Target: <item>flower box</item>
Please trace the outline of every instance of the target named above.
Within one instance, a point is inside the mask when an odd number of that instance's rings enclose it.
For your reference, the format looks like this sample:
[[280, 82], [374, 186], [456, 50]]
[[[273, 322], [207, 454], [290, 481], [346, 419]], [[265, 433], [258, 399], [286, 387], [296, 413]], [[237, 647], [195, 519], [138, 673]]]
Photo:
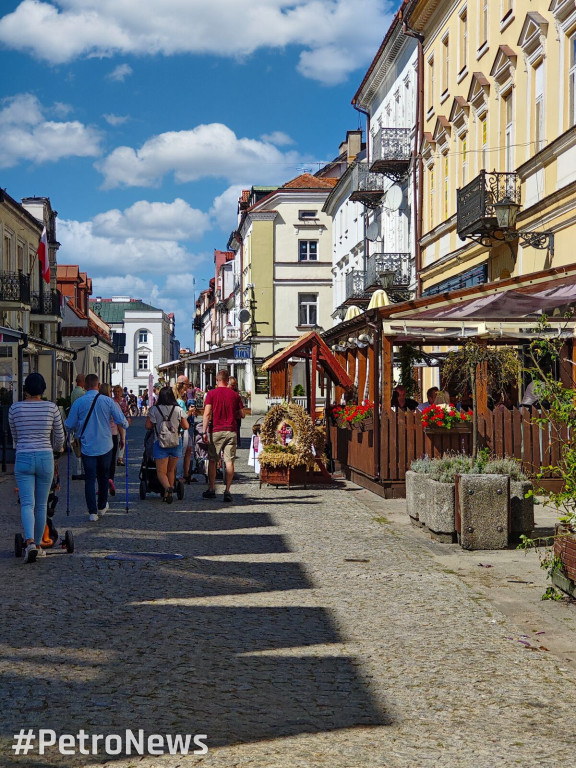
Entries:
[[262, 466], [260, 470], [260, 487], [264, 484], [279, 486], [286, 486], [289, 488], [294, 485], [303, 484], [305, 487], [307, 483], [307, 470], [305, 466], [297, 467], [268, 467]]
[[369, 431], [374, 429], [374, 419], [373, 417], [369, 417], [360, 422], [362, 430], [363, 431]]
[[455, 424], [450, 427], [425, 427], [424, 430], [426, 434], [437, 434], [460, 433], [472, 433], [472, 426], [471, 422], [463, 422], [460, 424]]

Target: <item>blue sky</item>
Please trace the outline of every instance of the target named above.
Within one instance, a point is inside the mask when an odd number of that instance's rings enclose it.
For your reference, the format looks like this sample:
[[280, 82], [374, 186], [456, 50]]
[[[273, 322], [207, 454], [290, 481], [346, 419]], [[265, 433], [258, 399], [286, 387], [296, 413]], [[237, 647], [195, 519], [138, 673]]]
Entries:
[[333, 158], [347, 130], [358, 128], [360, 116], [349, 104], [389, 25], [398, 0], [160, 0], [3, 0], [0, 9], [0, 64], [3, 74], [0, 90], [0, 185], [13, 197], [48, 196], [58, 213], [59, 263], [78, 263], [94, 280], [94, 295], [130, 294], [176, 313], [178, 337], [184, 345], [190, 345], [194, 286], [201, 291], [213, 274], [213, 250], [224, 249], [235, 224], [238, 190], [257, 184], [280, 184]]

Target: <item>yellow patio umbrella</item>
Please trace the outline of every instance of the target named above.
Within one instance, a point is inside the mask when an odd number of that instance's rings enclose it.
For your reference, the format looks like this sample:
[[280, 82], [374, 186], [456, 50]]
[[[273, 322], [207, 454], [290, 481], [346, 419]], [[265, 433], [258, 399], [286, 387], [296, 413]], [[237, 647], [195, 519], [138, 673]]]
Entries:
[[390, 306], [390, 300], [386, 292], [380, 289], [375, 291], [372, 295], [370, 302], [368, 306], [368, 310], [381, 307]]
[[362, 314], [362, 313], [359, 307], [355, 305], [352, 305], [348, 307], [344, 320], [345, 321], [350, 320]]

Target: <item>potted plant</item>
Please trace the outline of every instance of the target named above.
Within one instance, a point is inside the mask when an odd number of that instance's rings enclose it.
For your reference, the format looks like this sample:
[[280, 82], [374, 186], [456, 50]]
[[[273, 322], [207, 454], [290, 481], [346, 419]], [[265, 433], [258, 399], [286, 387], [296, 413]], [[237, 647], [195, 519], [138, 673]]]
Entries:
[[367, 400], [363, 400], [361, 404], [349, 404], [345, 406], [336, 407], [333, 411], [333, 415], [339, 428], [348, 429], [367, 430], [373, 428], [374, 422], [374, 404]]
[[469, 412], [457, 411], [453, 404], [430, 405], [423, 410], [422, 419], [422, 424], [425, 430], [429, 432], [433, 432], [437, 430], [460, 430], [469, 431], [473, 415]]

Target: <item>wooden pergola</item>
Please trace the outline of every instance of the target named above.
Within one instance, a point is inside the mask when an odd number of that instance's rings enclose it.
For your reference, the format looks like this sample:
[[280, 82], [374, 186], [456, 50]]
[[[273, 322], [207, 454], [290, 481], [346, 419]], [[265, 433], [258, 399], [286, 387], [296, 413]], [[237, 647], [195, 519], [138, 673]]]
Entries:
[[[442, 346], [448, 349], [464, 345], [470, 339], [489, 345], [524, 346], [540, 333], [536, 328], [543, 312], [549, 313], [549, 332], [563, 337], [564, 345], [559, 376], [567, 387], [575, 387], [576, 357], [576, 321], [564, 317], [565, 310], [576, 305], [576, 264], [498, 281], [431, 297], [425, 297], [372, 310], [340, 324], [323, 334], [339, 364], [347, 372], [360, 401], [366, 393], [374, 403], [374, 429], [367, 433], [331, 428], [334, 457], [349, 478], [384, 495], [402, 495], [406, 470], [415, 458], [439, 455], [448, 450], [469, 452], [470, 438], [446, 432], [440, 436], [428, 433], [421, 425], [421, 414], [394, 410], [391, 405], [394, 382], [394, 353], [404, 345], [426, 348]], [[490, 409], [486, 369], [477, 369], [477, 391], [473, 393], [480, 443], [497, 455], [516, 456], [529, 473], [554, 463], [560, 447], [543, 428], [533, 423], [530, 412], [520, 407], [503, 411]], [[344, 390], [336, 384], [335, 400], [339, 400]]]

